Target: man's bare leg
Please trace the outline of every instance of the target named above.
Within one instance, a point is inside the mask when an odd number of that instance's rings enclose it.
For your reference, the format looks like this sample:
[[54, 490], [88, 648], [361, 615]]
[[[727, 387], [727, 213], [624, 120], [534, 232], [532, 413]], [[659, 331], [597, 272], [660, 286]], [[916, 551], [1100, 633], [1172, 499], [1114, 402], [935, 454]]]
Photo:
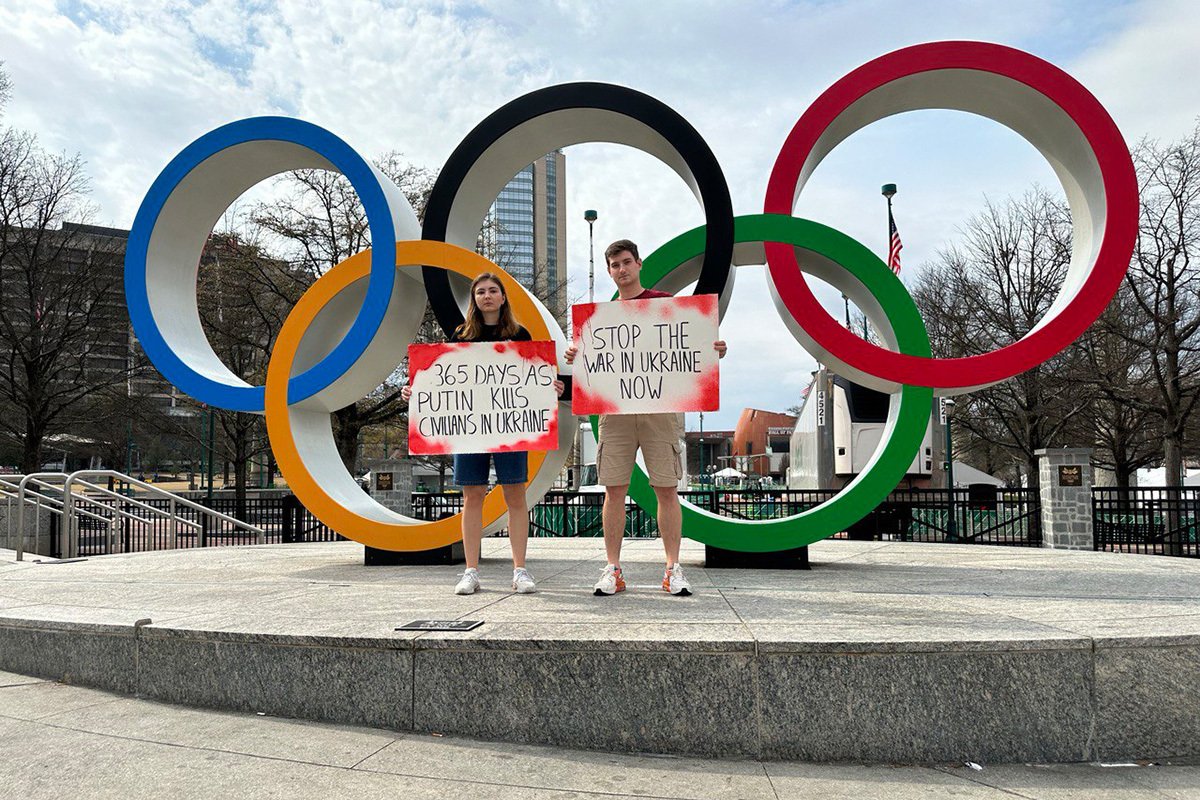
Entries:
[[662, 487], [653, 487], [657, 500], [657, 522], [665, 553], [666, 563], [668, 568], [679, 561], [682, 520], [680, 503], [676, 486]]
[[609, 564], [619, 565], [622, 544], [626, 521], [626, 507], [625, 500], [628, 489], [628, 484], [617, 486], [606, 486], [602, 515], [602, 521], [606, 553]]

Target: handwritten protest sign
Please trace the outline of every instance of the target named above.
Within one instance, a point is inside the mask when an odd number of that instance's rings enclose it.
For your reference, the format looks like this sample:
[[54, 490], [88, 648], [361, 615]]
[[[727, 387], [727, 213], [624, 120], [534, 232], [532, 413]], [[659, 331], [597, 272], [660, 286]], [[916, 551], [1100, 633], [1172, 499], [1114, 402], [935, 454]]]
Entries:
[[697, 295], [674, 298], [661, 298], [576, 305], [572, 306], [573, 336], [578, 353], [573, 365], [572, 411], [578, 415], [706, 411], [719, 409], [719, 381], [718, 356], [712, 345], [718, 338], [717, 295]]
[[558, 447], [558, 399], [553, 384], [557, 377], [555, 344], [547, 341], [520, 342], [423, 344], [408, 347], [411, 394], [409, 410], [409, 453], [430, 454], [554, 450]]

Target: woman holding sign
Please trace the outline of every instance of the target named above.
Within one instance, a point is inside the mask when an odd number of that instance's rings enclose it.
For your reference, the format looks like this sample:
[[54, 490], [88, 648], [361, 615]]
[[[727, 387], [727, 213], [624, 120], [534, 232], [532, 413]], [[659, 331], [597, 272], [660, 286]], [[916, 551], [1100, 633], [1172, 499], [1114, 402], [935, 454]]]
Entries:
[[[528, 453], [523, 451], [487, 453], [455, 453], [454, 458], [454, 480], [463, 490], [462, 531], [466, 568], [455, 588], [455, 594], [472, 594], [480, 587], [479, 564], [483, 507], [488, 488], [490, 469], [493, 465], [509, 512], [509, 536], [514, 566], [512, 588], [519, 593], [534, 593], [537, 587], [525, 563], [529, 524], [525, 488], [528, 477]], [[527, 329], [516, 322], [501, 280], [492, 273], [482, 273], [472, 283], [465, 321], [453, 333], [450, 342], [487, 342], [530, 341], [532, 337]], [[407, 403], [413, 392], [406, 385], [402, 390], [402, 397]], [[553, 387], [560, 397], [565, 385], [556, 379]]]

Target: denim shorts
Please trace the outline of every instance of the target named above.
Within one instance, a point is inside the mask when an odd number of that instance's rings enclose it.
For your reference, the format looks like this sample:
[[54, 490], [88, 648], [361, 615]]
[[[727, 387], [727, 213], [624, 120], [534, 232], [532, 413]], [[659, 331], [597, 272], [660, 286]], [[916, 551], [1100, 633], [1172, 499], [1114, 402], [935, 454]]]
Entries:
[[521, 484], [527, 482], [528, 468], [528, 453], [524, 451], [515, 452], [454, 454], [454, 482], [460, 486], [486, 486], [489, 482], [489, 467], [493, 459], [498, 484]]

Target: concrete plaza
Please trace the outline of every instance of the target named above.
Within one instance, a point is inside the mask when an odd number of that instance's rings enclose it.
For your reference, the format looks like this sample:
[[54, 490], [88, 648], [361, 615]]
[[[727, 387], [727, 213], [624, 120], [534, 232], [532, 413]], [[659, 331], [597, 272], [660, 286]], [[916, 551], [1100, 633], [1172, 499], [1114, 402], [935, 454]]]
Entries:
[[[520, 597], [508, 589], [507, 540], [485, 541], [484, 590], [470, 597], [452, 595], [456, 566], [363, 567], [361, 546], [351, 543], [225, 548], [108, 556], [67, 563], [0, 560], [0, 670], [78, 685], [182, 705], [366, 727], [419, 736], [437, 733], [522, 745], [770, 762], [962, 763], [1162, 761], [1200, 756], [1200, 564], [1190, 559], [979, 546], [830, 541], [812, 547], [812, 571], [704, 569], [702, 547], [687, 541], [683, 560], [698, 594], [679, 599], [660, 592], [661, 548], [657, 540], [628, 541], [623, 559], [632, 588], [617, 597], [595, 598], [589, 590], [605, 559], [598, 539], [534, 539], [529, 562], [541, 591]], [[483, 620], [470, 632], [403, 632], [395, 627], [418, 618]]]

